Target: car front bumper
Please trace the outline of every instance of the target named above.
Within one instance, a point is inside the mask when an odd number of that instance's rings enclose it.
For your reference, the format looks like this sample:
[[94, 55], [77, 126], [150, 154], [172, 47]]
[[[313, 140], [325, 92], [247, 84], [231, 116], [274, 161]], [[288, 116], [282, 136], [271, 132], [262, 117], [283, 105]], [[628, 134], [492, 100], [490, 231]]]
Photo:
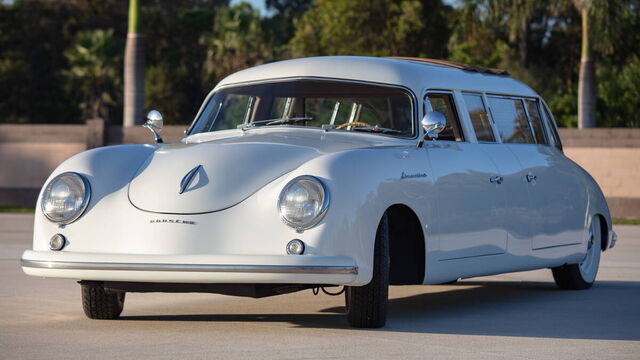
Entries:
[[358, 274], [358, 268], [354, 260], [348, 257], [337, 256], [287, 255], [158, 255], [110, 254], [40, 251], [26, 250], [21, 260], [23, 270], [26, 274], [34, 276], [102, 281], [152, 282], [191, 283], [276, 283], [325, 284], [344, 285], [354, 283]]

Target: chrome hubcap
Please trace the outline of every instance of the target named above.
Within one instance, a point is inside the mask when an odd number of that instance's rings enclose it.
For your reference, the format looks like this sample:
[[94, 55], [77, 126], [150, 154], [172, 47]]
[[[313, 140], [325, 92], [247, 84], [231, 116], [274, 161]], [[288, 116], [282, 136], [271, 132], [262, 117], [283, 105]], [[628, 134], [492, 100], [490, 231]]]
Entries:
[[592, 230], [589, 231], [588, 240], [588, 250], [591, 250], [592, 246], [593, 247], [595, 240], [595, 238]]
[[600, 253], [598, 237], [599, 236], [599, 220], [594, 219], [589, 230], [587, 240], [587, 249], [585, 257], [579, 265], [580, 272], [585, 281], [592, 282], [595, 278], [599, 264], [599, 257]]

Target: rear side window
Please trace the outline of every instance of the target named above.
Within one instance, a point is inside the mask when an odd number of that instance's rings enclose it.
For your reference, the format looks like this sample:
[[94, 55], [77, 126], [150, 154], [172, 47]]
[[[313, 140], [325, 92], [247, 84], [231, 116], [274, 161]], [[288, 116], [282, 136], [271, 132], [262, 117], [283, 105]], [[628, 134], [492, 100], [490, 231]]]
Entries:
[[541, 144], [548, 144], [545, 135], [541, 117], [538, 106], [537, 101], [529, 99], [524, 100], [526, 106], [529, 117], [530, 122], [535, 134], [536, 143]]
[[463, 94], [464, 101], [473, 127], [478, 141], [481, 142], [495, 142], [495, 138], [491, 126], [487, 112], [481, 95], [473, 94]]
[[531, 144], [535, 143], [534, 137], [528, 122], [522, 100], [516, 99], [493, 97], [489, 97], [490, 108], [500, 137], [503, 143], [522, 143]]
[[546, 106], [544, 108], [545, 120], [546, 118], [545, 124], [549, 130], [553, 138], [554, 142], [554, 146], [561, 150], [563, 149], [562, 143], [558, 133], [554, 124], [554, 121], [552, 116], [550, 112]]
[[445, 116], [447, 123], [445, 128], [438, 136], [437, 140], [460, 141], [464, 141], [460, 127], [460, 126], [453, 102], [452, 96], [450, 94], [440, 93], [429, 93], [427, 96], [432, 111], [436, 111], [441, 112]]

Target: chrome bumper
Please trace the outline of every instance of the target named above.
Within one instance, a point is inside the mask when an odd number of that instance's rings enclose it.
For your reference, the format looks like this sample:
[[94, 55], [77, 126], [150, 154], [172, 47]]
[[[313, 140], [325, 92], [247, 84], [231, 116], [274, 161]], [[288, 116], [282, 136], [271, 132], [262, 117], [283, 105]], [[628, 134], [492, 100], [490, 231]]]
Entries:
[[358, 275], [358, 268], [354, 266], [315, 266], [293, 265], [240, 265], [218, 264], [179, 264], [157, 263], [117, 263], [95, 262], [80, 262], [36, 260], [21, 259], [21, 267], [32, 268], [57, 269], [70, 270], [106, 270], [131, 271], [207, 272], [234, 273], [299, 274], [331, 274], [354, 275]]
[[618, 237], [616, 233], [612, 230], [609, 234], [609, 240], [607, 249], [609, 249], [613, 248], [616, 244]]
[[286, 255], [171, 255], [100, 253], [84, 253], [64, 251], [40, 251], [26, 250], [23, 255], [21, 261], [23, 271], [28, 275], [42, 277], [64, 278], [80, 280], [134, 282], [216, 283], [266, 283], [331, 284], [338, 285], [366, 283], [370, 280], [363, 277], [354, 259], [342, 256]]

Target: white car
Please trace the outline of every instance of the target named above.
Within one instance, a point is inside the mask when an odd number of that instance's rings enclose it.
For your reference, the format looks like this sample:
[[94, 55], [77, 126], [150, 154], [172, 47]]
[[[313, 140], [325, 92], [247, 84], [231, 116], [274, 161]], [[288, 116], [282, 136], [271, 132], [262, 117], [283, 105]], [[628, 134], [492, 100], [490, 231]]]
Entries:
[[35, 216], [33, 250], [24, 251], [21, 264], [27, 275], [81, 280], [83, 307], [88, 318], [109, 319], [120, 316], [126, 292], [205, 292], [260, 297], [318, 288], [335, 295], [344, 285], [348, 321], [354, 327], [379, 327], [385, 325], [389, 285], [438, 284], [470, 277], [550, 267], [560, 288], [585, 289], [594, 284], [601, 252], [613, 246], [616, 238], [606, 200], [593, 178], [564, 155], [552, 114], [538, 94], [503, 71], [425, 59], [349, 57], [315, 57], [278, 62], [247, 69], [228, 76], [209, 94], [181, 143], [163, 144], [158, 132], [162, 125], [162, 115], [153, 110], [146, 125], [156, 134], [156, 144], [110, 146], [83, 152], [65, 161], [52, 173], [40, 195]]

